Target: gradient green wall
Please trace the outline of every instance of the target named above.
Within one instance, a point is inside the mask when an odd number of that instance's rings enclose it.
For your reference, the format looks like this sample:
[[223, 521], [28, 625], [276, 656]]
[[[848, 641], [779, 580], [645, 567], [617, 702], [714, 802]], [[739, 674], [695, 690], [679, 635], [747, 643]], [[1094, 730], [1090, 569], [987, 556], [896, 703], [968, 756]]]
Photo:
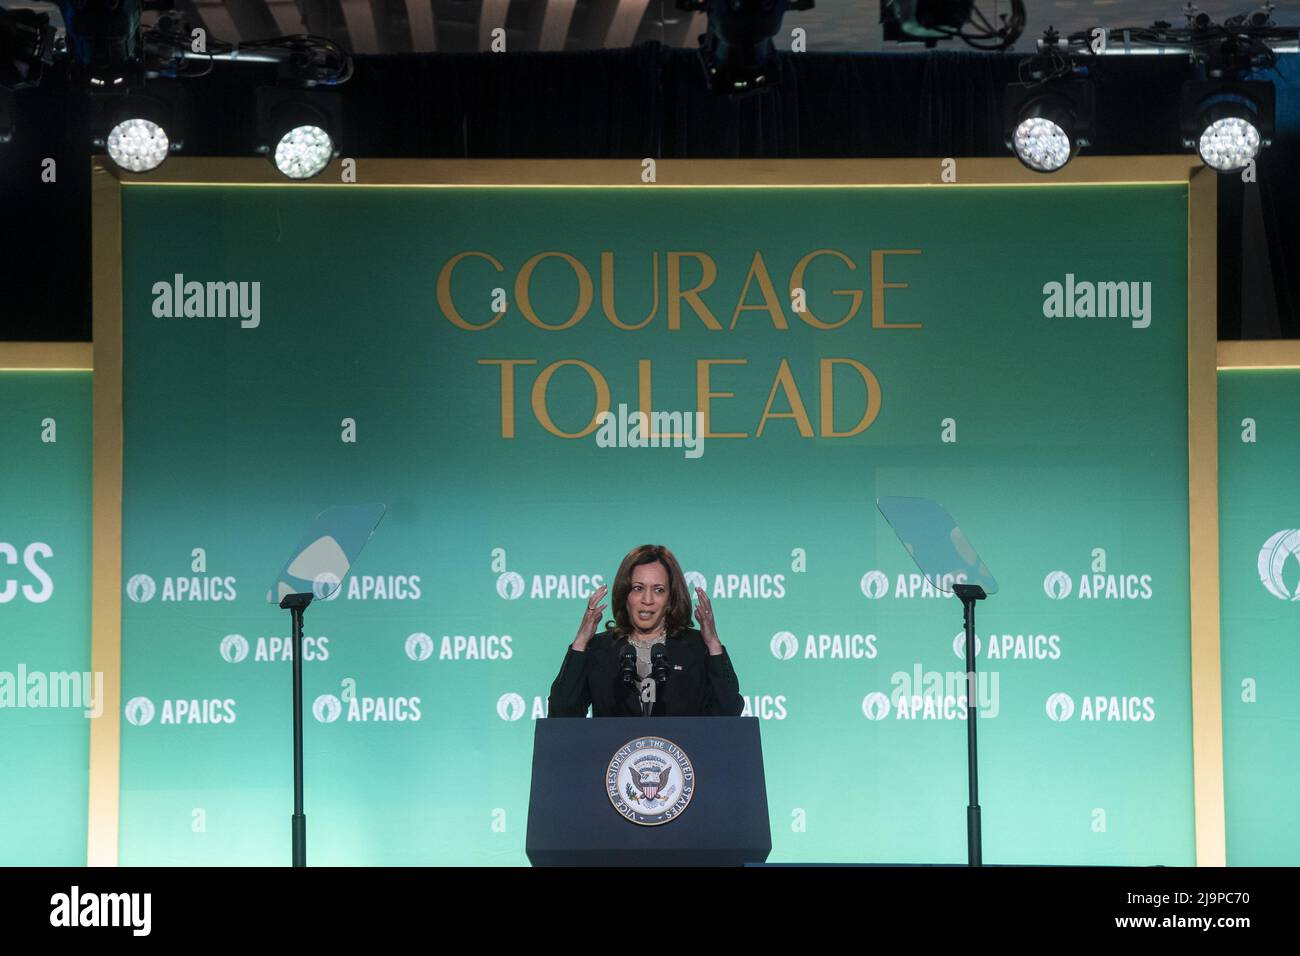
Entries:
[[[332, 189], [127, 186], [123, 191], [125, 461], [121, 859], [124, 864], [288, 862], [290, 663], [266, 658], [288, 633], [288, 615], [265, 602], [267, 588], [309, 517], [334, 502], [385, 501], [391, 510], [353, 574], [386, 583], [385, 596], [355, 591], [308, 610], [306, 777], [311, 862], [522, 864], [532, 728], [583, 609], [585, 576], [610, 580], [624, 552], [645, 540], [665, 543], [706, 583], [751, 711], [762, 717], [775, 861], [950, 862], [964, 860], [965, 728], [951, 704], [913, 715], [897, 699], [912, 676], [958, 672], [959, 605], [908, 589], [909, 559], [873, 507], [877, 494], [930, 495], [949, 507], [1003, 585], [979, 610], [980, 665], [996, 695], [980, 724], [985, 860], [997, 863], [1191, 864], [1194, 860], [1187, 545], [1186, 186], [894, 189], [518, 189]], [[710, 390], [711, 429], [749, 437], [708, 439], [698, 460], [677, 449], [608, 448], [552, 434], [538, 421], [533, 388], [544, 368], [559, 360], [543, 399], [556, 431], [579, 432], [601, 392], [577, 360], [599, 372], [614, 406], [638, 403], [640, 362], [649, 362], [654, 410], [690, 410]], [[589, 310], [569, 328], [547, 331], [525, 320], [515, 281], [527, 261], [547, 251], [576, 259], [591, 278]], [[1044, 284], [1076, 280], [1150, 283], [1151, 321], [1045, 316]], [[828, 358], [859, 362], [878, 386], [879, 408], [869, 427], [846, 438], [823, 437], [821, 361]], [[176, 274], [188, 281], [260, 282], [258, 319], [158, 316]], [[539, 258], [526, 290], [540, 323], [562, 325], [584, 293], [570, 259]], [[871, 402], [865, 377], [842, 362], [833, 371], [833, 429], [849, 432]], [[844, 318], [860, 290], [859, 311], [837, 329], [814, 328], [790, 307], [791, 269], [819, 249], [806, 274], [807, 309], [826, 325]], [[716, 329], [685, 300], [674, 322], [669, 287], [698, 285], [705, 263], [707, 253], [717, 278], [698, 294]], [[472, 331], [453, 324], [437, 284], [445, 264], [465, 251], [484, 253], [458, 264], [445, 291]], [[600, 253], [614, 254], [613, 310], [631, 332], [606, 319]], [[503, 437], [503, 359], [514, 364], [513, 437]], [[492, 291], [500, 286], [510, 310], [493, 322]]]
[[86, 856], [89, 741], [88, 703], [94, 713], [94, 681], [85, 679], [90, 671], [91, 411], [91, 375], [85, 371], [0, 371], [0, 581], [0, 866], [85, 864]]
[[1300, 859], [1300, 834], [1294, 825], [1290, 799], [1300, 784], [1300, 705], [1292, 684], [1300, 674], [1300, 559], [1296, 559], [1300, 538], [1300, 478], [1296, 475], [1300, 456], [1300, 369], [1252, 370], [1221, 371], [1218, 376], [1220, 443], [1220, 564], [1226, 828], [1228, 865], [1296, 866]]

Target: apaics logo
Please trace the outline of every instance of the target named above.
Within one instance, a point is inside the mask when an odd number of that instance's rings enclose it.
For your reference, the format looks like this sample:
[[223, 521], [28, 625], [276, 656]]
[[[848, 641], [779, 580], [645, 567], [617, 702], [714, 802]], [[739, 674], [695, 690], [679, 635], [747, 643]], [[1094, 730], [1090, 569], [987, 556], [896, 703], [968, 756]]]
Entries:
[[772, 654], [779, 660], [789, 660], [800, 655], [800, 647], [804, 659], [833, 660], [874, 660], [878, 653], [876, 635], [857, 633], [807, 633], [803, 640], [790, 631], [781, 631], [773, 635], [769, 645]]
[[890, 701], [888, 695], [879, 691], [868, 693], [862, 700], [862, 712], [867, 719], [872, 721], [881, 720], [888, 716], [890, 709]]
[[127, 585], [127, 596], [133, 603], [144, 603], [150, 601], [156, 595], [156, 583], [151, 576], [144, 574], [136, 574], [129, 579]]
[[[287, 661], [293, 661], [294, 642], [292, 636], [258, 636], [254, 644], [240, 634], [229, 634], [222, 639], [219, 646], [220, 655], [227, 663], [238, 664], [250, 657], [256, 663]], [[324, 636], [303, 636], [303, 661], [324, 661], [329, 659], [329, 638]]]
[[874, 568], [862, 575], [859, 584], [862, 594], [869, 600], [879, 600], [891, 596], [900, 599], [935, 598], [953, 598], [952, 585], [960, 583], [965, 583], [967, 579], [964, 573], [944, 575], [936, 583], [929, 577], [918, 572], [898, 573], [891, 588], [890, 577], [884, 572]]
[[1153, 597], [1152, 575], [1132, 573], [1124, 574], [1102, 573], [1080, 574], [1076, 588], [1068, 574], [1060, 570], [1050, 572], [1045, 576], [1043, 586], [1045, 594], [1053, 600], [1064, 600], [1073, 593], [1079, 600], [1149, 600]]
[[[163, 699], [159, 719], [159, 725], [178, 724], [233, 724], [236, 720], [236, 701], [230, 698], [190, 699]], [[153, 701], [145, 697], [134, 697], [126, 705], [124, 710], [127, 721], [134, 726], [144, 726], [151, 723], [158, 711]]]
[[128, 722], [134, 726], [144, 726], [149, 724], [154, 718], [156, 711], [155, 706], [149, 698], [138, 696], [127, 702], [125, 709], [125, 715]]
[[798, 653], [799, 645], [798, 639], [790, 632], [784, 631], [774, 634], [770, 643], [771, 653], [779, 660], [790, 660]]
[[[212, 602], [233, 601], [237, 599], [236, 578], [232, 576], [172, 576], [162, 578], [161, 597], [162, 602]], [[140, 573], [131, 576], [127, 581], [126, 590], [128, 599], [134, 603], [148, 603], [158, 594], [159, 589], [154, 578], [147, 574]]]
[[1261, 582], [1274, 597], [1284, 600], [1300, 601], [1300, 582], [1293, 588], [1289, 587], [1284, 579], [1284, 574], [1290, 557], [1295, 556], [1300, 560], [1300, 529], [1286, 529], [1278, 532], [1269, 537], [1261, 549], [1258, 560], [1258, 570]]
[[[22, 563], [27, 574], [41, 584], [39, 588], [25, 582], [20, 587], [17, 579], [0, 577], [0, 604], [6, 604], [13, 600], [21, 593], [24, 599], [32, 603], [44, 603], [51, 598], [55, 585], [49, 573], [40, 565], [38, 558], [52, 558], [54, 552], [49, 544], [37, 541], [28, 544], [22, 548]], [[0, 540], [0, 563], [12, 566], [19, 564], [19, 549], [16, 545]]]
[[[983, 640], [977, 634], [975, 640], [975, 657], [990, 660], [1057, 660], [1061, 659], [1060, 636], [1056, 634], [987, 634]], [[953, 654], [964, 662], [966, 654], [965, 632], [958, 632], [952, 643]]]
[[1060, 600], [1069, 596], [1072, 590], [1072, 582], [1068, 574], [1062, 571], [1052, 571], [1044, 578], [1044, 589], [1047, 596], [1055, 600]]
[[690, 597], [694, 601], [697, 587], [712, 599], [747, 599], [780, 600], [784, 598], [786, 580], [784, 573], [742, 572], [726, 572], [714, 574], [711, 587], [708, 575], [698, 571], [689, 571], [684, 573]]
[[523, 577], [516, 572], [504, 572], [498, 577], [496, 587], [499, 596], [506, 600], [515, 600], [522, 596], [525, 589], [525, 583]]
[[328, 694], [324, 694], [317, 697], [312, 706], [313, 715], [318, 722], [329, 723], [336, 721], [342, 712], [342, 704], [336, 696]]
[[433, 639], [425, 633], [411, 633], [405, 643], [405, 653], [410, 660], [420, 662], [429, 659], [433, 652]]
[[863, 594], [869, 599], [875, 600], [885, 596], [889, 589], [889, 581], [887, 576], [879, 570], [872, 570], [863, 575], [860, 584]]
[[1058, 722], [1069, 720], [1073, 716], [1075, 709], [1075, 704], [1073, 699], [1070, 695], [1063, 692], [1058, 692], [1049, 696], [1046, 702], [1046, 713], [1051, 720]]
[[604, 583], [601, 574], [535, 574], [531, 576], [531, 582], [518, 572], [507, 571], [498, 575], [496, 582], [497, 593], [502, 599], [513, 601], [526, 595], [531, 599], [554, 600], [571, 600], [577, 598], [587, 599]]
[[[1079, 722], [1152, 722], [1156, 719], [1155, 702], [1152, 696], [1122, 695], [1089, 695], [1081, 697], [1077, 709]], [[1047, 698], [1045, 708], [1047, 716], [1054, 722], [1067, 722], [1076, 714], [1076, 703], [1072, 696], [1064, 692], [1057, 692]]]
[[249, 643], [241, 634], [231, 634], [224, 637], [220, 644], [220, 653], [223, 659], [230, 663], [238, 663], [243, 661], [249, 653]]
[[336, 721], [343, 715], [346, 703], [346, 722], [415, 722], [421, 720], [420, 697], [377, 697], [351, 696], [345, 702], [330, 694], [323, 694], [314, 701], [312, 711], [318, 722], [328, 724]]
[[517, 721], [522, 718], [525, 710], [525, 702], [522, 696], [516, 693], [506, 693], [500, 697], [497, 703], [497, 714], [503, 720], [509, 722]]
[[422, 596], [419, 574], [379, 575], [353, 575], [348, 578], [346, 585], [340, 587], [340, 578], [329, 572], [322, 572], [313, 580], [313, 593], [317, 599], [335, 600], [343, 595], [347, 601], [396, 601], [419, 600]]

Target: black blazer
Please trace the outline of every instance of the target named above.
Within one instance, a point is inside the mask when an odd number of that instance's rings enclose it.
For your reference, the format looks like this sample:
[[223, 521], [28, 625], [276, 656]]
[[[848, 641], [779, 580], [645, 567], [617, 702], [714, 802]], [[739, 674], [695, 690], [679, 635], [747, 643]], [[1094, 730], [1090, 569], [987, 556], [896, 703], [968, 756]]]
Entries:
[[[687, 628], [665, 639], [665, 653], [669, 670], [667, 682], [660, 690], [652, 714], [656, 716], [740, 716], [744, 706], [735, 672], [724, 647], [722, 655], [710, 656], [699, 629]], [[641, 706], [637, 687], [618, 682], [619, 652], [629, 641], [606, 630], [594, 636], [583, 652], [568, 649], [559, 673], [552, 685], [548, 705], [549, 717], [584, 717], [590, 705], [594, 717], [615, 716], [641, 716]]]

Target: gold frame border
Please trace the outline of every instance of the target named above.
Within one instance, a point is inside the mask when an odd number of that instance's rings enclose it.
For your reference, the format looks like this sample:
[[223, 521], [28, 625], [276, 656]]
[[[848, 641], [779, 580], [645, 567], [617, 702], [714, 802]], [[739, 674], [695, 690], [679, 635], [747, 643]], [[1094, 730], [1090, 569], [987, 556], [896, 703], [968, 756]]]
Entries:
[[[1178, 156], [1080, 157], [1052, 176], [1034, 174], [1012, 158], [963, 158], [956, 161], [957, 182], [946, 183], [943, 159], [656, 160], [656, 183], [642, 183], [642, 160], [356, 160], [356, 185], [367, 187], [620, 187], [644, 189], [716, 187], [877, 188], [902, 187], [1023, 186], [1188, 184], [1188, 395], [1190, 636], [1196, 862], [1203, 867], [1226, 865], [1220, 663], [1216, 374], [1223, 347], [1217, 344], [1216, 294], [1217, 177], [1193, 156]], [[165, 185], [226, 185], [292, 188], [345, 188], [342, 160], [336, 160], [315, 180], [296, 184], [283, 178], [265, 159], [177, 157], [147, 175], [122, 171], [102, 157], [93, 158], [94, 317], [95, 413], [95, 554], [93, 660], [105, 674], [105, 714], [92, 729], [89, 864], [112, 865], [117, 863], [120, 749], [122, 405], [121, 189]]]
[[118, 859], [120, 787], [123, 416], [122, 409], [122, 292], [121, 184], [108, 167], [112, 165], [95, 159], [92, 163], [92, 332], [94, 356], [93, 419], [93, 502], [92, 659], [94, 670], [104, 673], [104, 709], [91, 732], [87, 862], [89, 866], [117, 866]]
[[1219, 569], [1217, 379], [1217, 172], [1201, 165], [1190, 177], [1188, 193], [1188, 285], [1187, 289], [1188, 361], [1189, 564], [1194, 795], [1197, 866], [1226, 866], [1226, 838], [1223, 751]]
[[92, 344], [85, 342], [20, 342], [0, 341], [0, 371], [93, 371]]
[[1300, 340], [1250, 340], [1246, 341], [1220, 341], [1217, 345], [1217, 365], [1220, 370], [1264, 369], [1300, 369]]
[[1012, 158], [962, 158], [955, 161], [956, 182], [943, 182], [944, 159], [745, 159], [655, 160], [656, 183], [642, 182], [642, 159], [555, 160], [467, 159], [356, 159], [356, 183], [342, 182], [343, 160], [335, 159], [314, 179], [296, 183], [285, 178], [267, 160], [258, 158], [174, 157], [152, 172], [140, 174], [119, 169], [102, 156], [94, 159], [96, 166], [126, 185], [227, 185], [302, 188], [408, 187], [579, 188], [590, 186], [643, 189], [716, 187], [889, 188], [904, 186], [980, 186], [1143, 185], [1185, 183], [1205, 168], [1195, 156], [1078, 157], [1057, 173], [1046, 176], [1031, 171]]

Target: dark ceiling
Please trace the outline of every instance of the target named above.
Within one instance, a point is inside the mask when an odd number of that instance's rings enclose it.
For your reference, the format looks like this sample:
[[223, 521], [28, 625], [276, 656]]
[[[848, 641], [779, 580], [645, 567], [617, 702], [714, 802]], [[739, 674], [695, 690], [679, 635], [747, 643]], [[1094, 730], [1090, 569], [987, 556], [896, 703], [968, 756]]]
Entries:
[[[508, 51], [617, 49], [652, 40], [671, 46], [694, 46], [705, 25], [703, 15], [678, 11], [673, 0], [175, 0], [174, 8], [218, 40], [242, 42], [304, 32], [329, 37], [353, 53], [474, 52], [486, 49], [493, 28], [505, 28]], [[1149, 26], [1158, 19], [1180, 27], [1184, 22], [1184, 5], [1174, 0], [1026, 0], [1027, 26], [1015, 49], [1026, 52], [1049, 25], [1064, 34], [1102, 27]], [[804, 28], [809, 52], [913, 50], [916, 46], [883, 43], [879, 21], [879, 0], [818, 0], [813, 10], [788, 13], [776, 45], [788, 49], [791, 29]], [[1203, 0], [1195, 7], [1217, 21], [1260, 8], [1249, 0]], [[1300, 2], [1278, 3], [1272, 17], [1280, 24], [1300, 25]], [[1008, 0], [977, 0], [977, 6], [993, 23], [1011, 8]], [[35, 0], [0, 0], [0, 7], [30, 7], [50, 11], [59, 23], [56, 5]], [[146, 13], [145, 22], [152, 22], [159, 14]]]

